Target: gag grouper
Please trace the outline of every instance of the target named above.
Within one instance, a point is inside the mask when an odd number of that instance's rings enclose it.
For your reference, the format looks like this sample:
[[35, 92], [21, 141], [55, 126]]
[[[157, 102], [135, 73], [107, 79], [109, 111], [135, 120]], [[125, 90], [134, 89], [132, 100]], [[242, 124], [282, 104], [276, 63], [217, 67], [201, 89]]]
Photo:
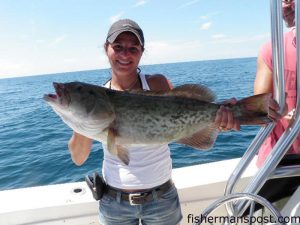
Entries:
[[[170, 91], [164, 92], [140, 91], [118, 91], [90, 84], [79, 82], [72, 82], [68, 83], [53, 83], [56, 93], [44, 95], [44, 98], [57, 114], [61, 117], [64, 122], [76, 132], [92, 139], [97, 140], [107, 145], [109, 152], [119, 157], [124, 163], [128, 165], [130, 157], [127, 150], [127, 145], [152, 144], [165, 144], [176, 141], [175, 142], [187, 145], [197, 149], [208, 149], [212, 147], [216, 139], [219, 132], [218, 128], [214, 122], [217, 111], [221, 104], [213, 103], [215, 96], [211, 90], [204, 86], [193, 84], [187, 84], [177, 87]], [[268, 118], [268, 105], [270, 94], [261, 94], [239, 100], [236, 105], [230, 106], [235, 117], [240, 121], [241, 125], [252, 125], [265, 124], [273, 121]]]

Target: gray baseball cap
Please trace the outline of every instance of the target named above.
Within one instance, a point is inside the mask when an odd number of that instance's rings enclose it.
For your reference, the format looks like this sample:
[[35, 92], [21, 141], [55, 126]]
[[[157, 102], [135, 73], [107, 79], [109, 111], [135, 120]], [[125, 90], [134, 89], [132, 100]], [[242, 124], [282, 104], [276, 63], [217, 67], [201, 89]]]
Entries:
[[124, 32], [130, 32], [136, 35], [142, 47], [143, 46], [144, 48], [144, 37], [142, 29], [141, 29], [137, 23], [129, 19], [121, 19], [123, 20], [119, 20], [112, 24], [108, 32], [107, 36], [106, 41], [110, 43], [113, 43], [118, 36], [119, 35]]

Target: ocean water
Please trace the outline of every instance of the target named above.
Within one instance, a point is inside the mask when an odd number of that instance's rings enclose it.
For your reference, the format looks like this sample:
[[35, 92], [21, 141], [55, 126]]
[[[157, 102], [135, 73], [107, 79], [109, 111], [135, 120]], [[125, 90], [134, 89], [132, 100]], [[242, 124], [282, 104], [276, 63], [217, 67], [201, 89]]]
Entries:
[[[59, 82], [82, 81], [102, 85], [110, 76], [110, 69], [64, 73], [7, 79], [0, 79], [0, 190], [79, 181], [83, 181], [86, 174], [96, 171], [101, 172], [103, 154], [100, 142], [94, 142], [92, 151], [86, 163], [79, 167], [73, 164], [68, 151], [67, 144], [72, 132], [42, 99], [44, 94], [53, 92], [52, 81]], [[240, 98], [252, 95], [252, 91], [256, 68], [256, 58], [245, 58], [241, 59], [232, 59], [178, 63], [142, 66], [142, 72], [147, 74], [160, 73], [166, 75], [175, 86], [187, 83], [198, 83], [206, 85], [215, 92], [219, 101], [234, 97]], [[213, 148], [209, 151], [200, 151], [174, 143], [170, 144], [173, 162], [173, 168], [177, 168], [187, 166], [234, 158], [241, 157], [255, 136], [260, 127], [253, 126], [243, 126], [240, 132], [228, 132], [220, 134]]]

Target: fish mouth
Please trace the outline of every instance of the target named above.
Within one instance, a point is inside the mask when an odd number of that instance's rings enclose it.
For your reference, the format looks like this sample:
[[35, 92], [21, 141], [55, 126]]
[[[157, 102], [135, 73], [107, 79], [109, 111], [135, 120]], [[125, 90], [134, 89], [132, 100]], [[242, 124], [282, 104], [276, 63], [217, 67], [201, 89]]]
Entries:
[[51, 94], [45, 94], [44, 96], [44, 100], [47, 100], [45, 101], [55, 103], [62, 106], [68, 106], [70, 102], [70, 97], [64, 84], [60, 83], [53, 82], [53, 86], [54, 88], [56, 93], [55, 94], [49, 93]]

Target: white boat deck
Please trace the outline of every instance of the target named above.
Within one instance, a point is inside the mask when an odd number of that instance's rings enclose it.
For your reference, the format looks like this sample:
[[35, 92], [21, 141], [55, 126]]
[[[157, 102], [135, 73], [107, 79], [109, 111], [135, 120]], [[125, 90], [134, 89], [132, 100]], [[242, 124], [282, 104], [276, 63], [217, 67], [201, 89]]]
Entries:
[[[98, 219], [98, 203], [94, 200], [90, 191], [84, 182], [79, 182], [75, 183], [70, 183], [35, 187], [1, 191], [0, 194], [0, 224], [6, 225], [27, 224], [70, 224], [74, 225], [99, 224]], [[181, 168], [173, 170], [173, 179], [178, 189], [183, 213], [183, 219], [181, 224], [192, 224], [188, 219], [188, 214], [198, 215], [212, 202], [223, 195], [225, 186], [228, 178], [240, 159], [232, 159], [217, 162]], [[243, 177], [251, 177], [257, 171], [256, 167], [253, 162]]]

